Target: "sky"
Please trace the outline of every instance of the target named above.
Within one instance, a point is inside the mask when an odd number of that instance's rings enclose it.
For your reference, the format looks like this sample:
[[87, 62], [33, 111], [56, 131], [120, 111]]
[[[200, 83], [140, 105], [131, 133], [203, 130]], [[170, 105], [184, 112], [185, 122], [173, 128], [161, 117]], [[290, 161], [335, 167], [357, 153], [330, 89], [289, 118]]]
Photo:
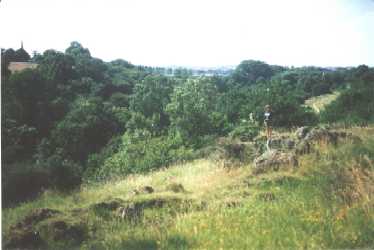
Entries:
[[237, 65], [243, 60], [251, 59], [264, 61], [270, 64], [289, 66], [356, 66], [362, 64], [374, 66], [374, 0], [104, 0], [0, 0], [0, 47], [18, 49], [22, 40], [24, 47], [30, 54], [34, 51], [41, 53], [47, 49], [55, 49], [59, 51], [65, 51], [72, 41], [77, 41], [90, 50], [92, 56], [108, 61], [120, 58], [135, 64], [155, 66], [211, 67]]

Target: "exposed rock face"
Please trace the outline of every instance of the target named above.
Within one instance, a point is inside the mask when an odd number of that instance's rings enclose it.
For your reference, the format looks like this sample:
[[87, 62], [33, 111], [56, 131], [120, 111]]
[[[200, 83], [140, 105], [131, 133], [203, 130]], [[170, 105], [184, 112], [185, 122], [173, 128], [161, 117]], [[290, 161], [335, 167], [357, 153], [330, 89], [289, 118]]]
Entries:
[[275, 171], [283, 167], [292, 166], [292, 167], [296, 167], [298, 166], [298, 162], [294, 153], [287, 153], [276, 150], [268, 150], [263, 154], [259, 157], [254, 160], [254, 169], [253, 173], [258, 174], [270, 171], [271, 170], [275, 170]]
[[360, 138], [351, 134], [345, 133], [347, 132], [332, 131], [326, 128], [316, 128], [302, 127], [297, 130], [295, 134], [298, 140], [294, 140], [290, 138], [282, 136], [272, 139], [269, 143], [269, 149], [257, 158], [255, 158], [253, 163], [254, 167], [253, 173], [256, 174], [267, 172], [271, 170], [275, 171], [283, 167], [291, 166], [295, 167], [298, 166], [297, 156], [313, 152], [315, 144], [321, 143], [337, 145], [342, 139], [346, 139], [354, 141], [360, 141]]
[[[316, 143], [321, 143], [337, 145], [341, 139], [346, 139], [354, 141], [360, 141], [362, 140], [358, 137], [353, 135], [345, 132], [331, 131], [329, 129], [323, 128], [313, 128], [303, 137], [298, 139], [300, 139], [295, 148], [295, 153], [298, 155], [308, 154], [312, 152], [313, 150], [313, 145]], [[300, 135], [301, 134], [302, 134], [301, 130], [303, 128], [298, 129]], [[295, 133], [298, 134], [298, 132]]]
[[336, 145], [338, 140], [338, 137], [345, 137], [346, 135], [346, 133], [341, 133], [333, 131], [329, 131], [328, 129], [320, 128], [314, 128], [305, 136], [304, 140], [307, 141], [317, 141], [321, 142], [330, 143]]

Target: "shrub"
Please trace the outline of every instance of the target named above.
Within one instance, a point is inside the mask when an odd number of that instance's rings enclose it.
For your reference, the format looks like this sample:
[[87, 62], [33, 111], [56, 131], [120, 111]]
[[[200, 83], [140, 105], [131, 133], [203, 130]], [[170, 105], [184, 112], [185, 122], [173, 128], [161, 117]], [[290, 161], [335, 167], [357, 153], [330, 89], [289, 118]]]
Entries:
[[171, 136], [152, 137], [149, 131], [143, 130], [137, 130], [132, 133], [126, 132], [122, 138], [122, 144], [119, 151], [106, 159], [100, 167], [87, 174], [86, 179], [98, 181], [103, 180], [117, 176], [120, 177], [134, 173], [143, 173], [155, 170], [161, 167], [167, 166], [173, 162], [193, 159], [196, 155], [193, 149], [187, 146], [183, 145], [181, 138], [177, 136]]
[[254, 138], [259, 134], [260, 128], [257, 126], [253, 124], [246, 123], [236, 127], [233, 131], [231, 131], [229, 135], [233, 138], [237, 138], [241, 140], [242, 141], [250, 141]]

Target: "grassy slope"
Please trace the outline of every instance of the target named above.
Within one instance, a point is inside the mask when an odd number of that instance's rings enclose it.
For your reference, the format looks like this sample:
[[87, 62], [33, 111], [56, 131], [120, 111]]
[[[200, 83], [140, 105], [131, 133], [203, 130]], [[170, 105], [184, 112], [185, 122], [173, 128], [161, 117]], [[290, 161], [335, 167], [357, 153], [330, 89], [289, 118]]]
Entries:
[[[180, 165], [142, 176], [133, 176], [121, 181], [93, 187], [87, 187], [67, 197], [51, 191], [45, 193], [40, 199], [3, 211], [3, 228], [6, 234], [11, 226], [35, 208], [46, 207], [66, 211], [76, 208], [86, 208], [93, 204], [112, 198], [121, 198], [126, 200], [145, 199], [160, 197], [177, 197], [207, 204], [204, 209], [198, 209], [192, 206], [188, 209], [158, 208], [146, 209], [143, 217], [139, 223], [130, 223], [113, 216], [104, 218], [92, 212], [86, 213], [79, 218], [72, 216], [66, 219], [83, 221], [92, 229], [87, 240], [76, 248], [85, 249], [245, 249], [269, 248], [273, 249], [308, 248], [374, 248], [374, 200], [372, 196], [374, 179], [374, 128], [352, 129], [353, 133], [358, 135], [365, 140], [359, 144], [345, 143], [336, 148], [320, 144], [317, 153], [303, 156], [299, 159], [300, 164], [299, 169], [253, 176], [250, 166], [228, 169], [223, 168], [220, 163], [209, 159], [203, 159]], [[135, 195], [130, 190], [149, 184], [156, 190], [154, 194]], [[177, 193], [165, 190], [169, 183], [181, 183], [187, 192]], [[54, 249], [63, 248], [67, 246], [51, 243]]]
[[326, 105], [330, 104], [333, 101], [339, 96], [339, 92], [336, 92], [335, 90], [335, 92], [331, 94], [327, 94], [315, 97], [313, 97], [305, 101], [305, 105], [311, 107], [316, 113], [320, 113]]

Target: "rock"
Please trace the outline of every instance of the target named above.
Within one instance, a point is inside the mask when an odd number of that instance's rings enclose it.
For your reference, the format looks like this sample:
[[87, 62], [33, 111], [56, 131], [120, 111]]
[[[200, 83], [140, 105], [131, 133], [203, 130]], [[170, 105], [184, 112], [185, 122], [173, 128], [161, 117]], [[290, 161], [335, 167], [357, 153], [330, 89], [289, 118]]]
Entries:
[[182, 191], [182, 193], [186, 192], [186, 191], [183, 186], [182, 184], [178, 183], [171, 183], [173, 184], [169, 184], [166, 188], [166, 190], [171, 191], [177, 193], [181, 193]]
[[298, 162], [294, 153], [287, 153], [281, 152], [277, 150], [269, 150], [254, 160], [254, 169], [253, 173], [258, 174], [266, 172], [270, 170], [277, 170], [281, 167], [286, 166], [298, 167]]
[[350, 140], [355, 143], [357, 143], [361, 141], [362, 140], [358, 137], [346, 132], [331, 131], [325, 128], [313, 128], [307, 134], [304, 138], [299, 141], [295, 148], [295, 153], [298, 155], [307, 154], [311, 153], [313, 148], [313, 144], [317, 143], [321, 143], [337, 145], [339, 141], [339, 140], [343, 139]]
[[317, 141], [321, 142], [330, 143], [336, 145], [339, 137], [340, 135], [341, 137], [340, 133], [332, 131], [327, 130], [329, 129], [321, 128], [314, 128], [305, 136], [304, 140], [309, 141]]
[[305, 137], [310, 130], [311, 129], [307, 126], [303, 126], [303, 127], [298, 128], [295, 133], [295, 134], [298, 139], [302, 139], [305, 138]]

